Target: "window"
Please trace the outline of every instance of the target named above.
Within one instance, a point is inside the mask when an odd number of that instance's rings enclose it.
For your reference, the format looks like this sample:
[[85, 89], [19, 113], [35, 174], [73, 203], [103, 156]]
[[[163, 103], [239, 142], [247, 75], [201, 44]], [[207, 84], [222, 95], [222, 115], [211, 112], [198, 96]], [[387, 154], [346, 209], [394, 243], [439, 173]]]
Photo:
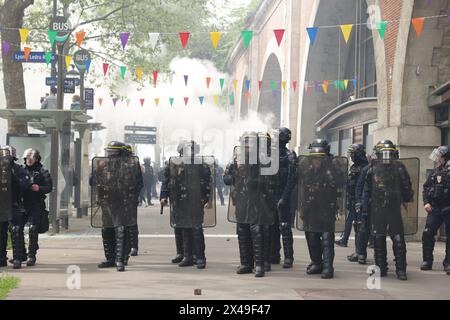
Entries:
[[328, 133], [327, 136], [326, 140], [329, 142], [330, 146], [331, 146], [330, 151], [333, 154], [338, 154], [339, 150], [339, 132], [337, 131], [333, 131], [335, 132]]
[[347, 150], [349, 145], [351, 145], [353, 141], [352, 136], [352, 129], [348, 129], [344, 130], [341, 130], [339, 133], [339, 155], [342, 156], [346, 156]]
[[377, 129], [377, 123], [371, 123], [369, 124], [364, 125], [363, 130], [363, 135], [364, 137], [363, 142], [366, 148], [366, 152], [370, 155], [374, 145], [373, 136], [374, 131]]

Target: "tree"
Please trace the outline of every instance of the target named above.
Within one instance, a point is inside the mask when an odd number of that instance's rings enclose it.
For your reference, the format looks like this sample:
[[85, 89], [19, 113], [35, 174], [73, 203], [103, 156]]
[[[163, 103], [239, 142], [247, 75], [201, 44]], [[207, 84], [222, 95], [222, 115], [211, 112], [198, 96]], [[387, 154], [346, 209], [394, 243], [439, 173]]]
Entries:
[[[23, 27], [23, 20], [25, 9], [34, 4], [34, 0], [5, 0], [0, 3], [0, 24], [3, 29], [1, 33], [1, 40], [9, 42], [12, 50], [20, 48], [21, 42], [19, 32], [14, 29]], [[23, 68], [21, 63], [16, 63], [11, 59], [2, 59], [3, 69], [3, 79], [6, 102], [6, 107], [10, 109], [25, 109], [26, 105], [25, 92], [23, 76]], [[27, 133], [27, 125], [22, 121], [13, 120], [8, 122], [8, 132], [19, 134]]]

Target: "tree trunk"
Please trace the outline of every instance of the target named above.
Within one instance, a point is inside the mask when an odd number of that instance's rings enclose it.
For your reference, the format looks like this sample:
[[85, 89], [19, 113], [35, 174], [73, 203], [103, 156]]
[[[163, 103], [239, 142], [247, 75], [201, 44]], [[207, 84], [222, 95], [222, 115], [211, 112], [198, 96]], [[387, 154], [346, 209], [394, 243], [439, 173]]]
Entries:
[[[2, 63], [3, 65], [3, 81], [6, 100], [6, 107], [9, 109], [26, 109], [26, 105], [25, 90], [23, 76], [23, 68], [22, 63], [14, 62], [12, 56], [14, 51], [20, 51], [21, 42], [20, 35], [18, 30], [10, 30], [7, 28], [23, 28], [23, 23], [24, 11], [29, 5], [33, 4], [33, 0], [5, 0], [4, 4], [1, 8], [0, 13], [0, 24], [3, 28], [1, 35], [1, 40], [9, 42], [10, 46], [10, 50], [7, 57], [3, 55]], [[8, 132], [15, 134], [28, 134], [27, 125], [25, 121], [11, 120], [8, 123]]]

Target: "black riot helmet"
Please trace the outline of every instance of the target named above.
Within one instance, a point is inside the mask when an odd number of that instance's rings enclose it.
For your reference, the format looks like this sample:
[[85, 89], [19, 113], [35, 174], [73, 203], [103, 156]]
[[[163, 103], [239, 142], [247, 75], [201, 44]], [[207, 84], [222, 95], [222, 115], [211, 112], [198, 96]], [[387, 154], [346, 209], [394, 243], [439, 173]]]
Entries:
[[[192, 156], [198, 154], [200, 151], [200, 145], [193, 140], [190, 141], [184, 140], [182, 141], [181, 141], [177, 148], [177, 152], [178, 152], [180, 156]], [[189, 154], [184, 154], [185, 151], [189, 152]]]
[[125, 144], [121, 142], [117, 141], [111, 141], [107, 146], [105, 149], [106, 155], [108, 157], [117, 157], [122, 155], [125, 147]]
[[430, 157], [429, 158], [434, 162], [440, 165], [443, 165], [447, 163], [450, 159], [450, 148], [447, 146], [441, 146], [439, 147], [434, 149], [430, 155]]
[[309, 155], [316, 156], [330, 156], [330, 151], [331, 147], [329, 143], [326, 140], [322, 139], [315, 139], [309, 146]]
[[347, 153], [349, 158], [356, 164], [363, 162], [367, 159], [366, 158], [365, 146], [361, 144], [351, 144], [348, 148]]
[[26, 160], [31, 158], [35, 160], [38, 163], [40, 163], [41, 159], [41, 156], [39, 150], [30, 148], [24, 151], [22, 159], [23, 158], [25, 162], [26, 165]]
[[124, 144], [123, 150], [123, 154], [126, 156], [132, 156], [134, 155], [132, 146], [129, 144]]
[[378, 159], [383, 160], [381, 159], [389, 160], [398, 159], [399, 157], [399, 153], [397, 148], [395, 144], [390, 140], [380, 140], [374, 147], [374, 153], [375, 159]]
[[279, 138], [280, 144], [286, 144], [290, 142], [291, 138], [291, 130], [285, 127], [283, 127], [279, 129]]
[[18, 160], [17, 159], [16, 149], [13, 146], [7, 145], [3, 147], [0, 147], [0, 156], [9, 157], [14, 161]]

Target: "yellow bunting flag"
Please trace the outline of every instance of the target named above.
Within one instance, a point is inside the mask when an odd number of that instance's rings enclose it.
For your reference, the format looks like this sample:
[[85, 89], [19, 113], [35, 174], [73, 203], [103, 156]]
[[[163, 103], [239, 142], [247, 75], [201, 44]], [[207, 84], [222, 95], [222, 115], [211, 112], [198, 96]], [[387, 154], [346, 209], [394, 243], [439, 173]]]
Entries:
[[219, 96], [217, 95], [214, 96], [214, 101], [217, 106], [219, 103]]
[[141, 67], [138, 67], [137, 70], [137, 79], [140, 80], [142, 79], [143, 71]]
[[215, 49], [217, 50], [218, 45], [221, 35], [221, 33], [219, 32], [211, 32], [210, 34], [212, 43], [214, 48]]
[[348, 24], [346, 25], [340, 25], [341, 29], [345, 42], [348, 43], [349, 38], [352, 31], [353, 25], [354, 24]]
[[286, 90], [286, 81], [282, 81], [282, 86], [283, 90]]
[[158, 107], [160, 99], [158, 98], [153, 99], [155, 100], [155, 105]]
[[27, 38], [28, 36], [29, 30], [25, 28], [23, 28], [19, 29], [19, 30], [21, 41], [22, 43], [26, 43]]
[[72, 57], [68, 55], [66, 57], [65, 55], [66, 68], [69, 69], [72, 59]]
[[348, 88], [348, 84], [349, 80], [344, 80], [344, 86], [346, 90]]
[[236, 78], [233, 82], [234, 89], [237, 90], [238, 81]]

